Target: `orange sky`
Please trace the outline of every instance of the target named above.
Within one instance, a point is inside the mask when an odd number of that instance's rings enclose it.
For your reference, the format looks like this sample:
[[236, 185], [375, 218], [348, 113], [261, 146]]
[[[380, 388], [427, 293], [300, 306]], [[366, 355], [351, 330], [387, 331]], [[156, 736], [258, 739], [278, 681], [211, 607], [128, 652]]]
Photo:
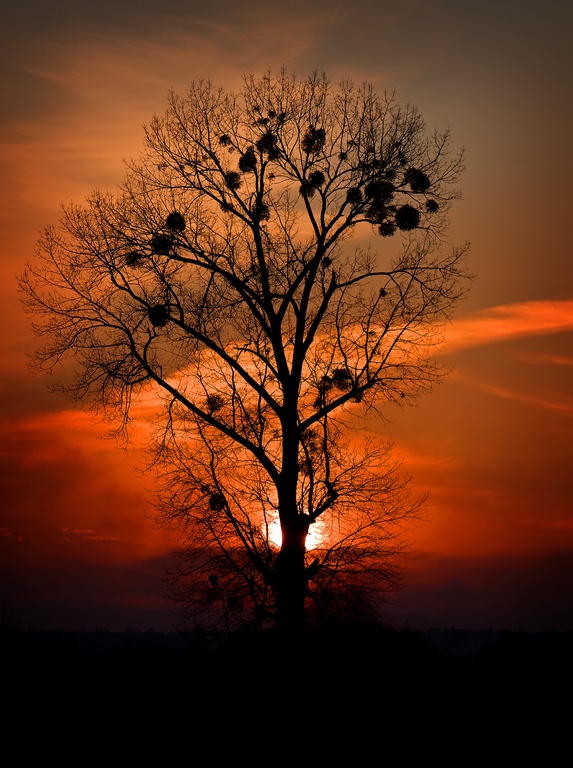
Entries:
[[453, 211], [450, 238], [455, 244], [471, 240], [470, 270], [478, 276], [449, 333], [441, 357], [452, 369], [451, 377], [415, 408], [392, 411], [390, 427], [373, 422], [372, 428], [392, 436], [417, 489], [430, 492], [426, 518], [408, 534], [418, 554], [406, 565], [404, 588], [387, 615], [397, 623], [478, 627], [573, 628], [573, 335], [572, 124], [573, 14], [569, 2], [485, 1], [469, 8], [453, 0], [290, 3], [282, 9], [260, 2], [203, 4], [173, 0], [158, 4], [121, 0], [97, 3], [25, 0], [6, 9], [0, 49], [3, 100], [0, 121], [2, 183], [0, 213], [1, 338], [0, 607], [25, 626], [169, 628], [172, 618], [160, 595], [160, 580], [173, 543], [144, 518], [149, 509], [142, 482], [136, 475], [137, 449], [126, 455], [112, 443], [95, 439], [103, 430], [28, 373], [24, 356], [36, 343], [19, 303], [14, 279], [33, 252], [39, 228], [57, 221], [59, 202], [79, 201], [96, 187], [113, 188], [123, 177], [122, 159], [140, 152], [143, 123], [165, 108], [169, 87], [184, 93], [188, 81], [204, 77], [229, 87], [239, 86], [242, 73], [286, 66], [300, 75], [323, 68], [333, 80], [346, 76], [398, 90], [398, 99], [418, 105], [431, 128], [451, 126], [454, 145], [467, 148], [467, 170], [462, 182], [464, 198]]

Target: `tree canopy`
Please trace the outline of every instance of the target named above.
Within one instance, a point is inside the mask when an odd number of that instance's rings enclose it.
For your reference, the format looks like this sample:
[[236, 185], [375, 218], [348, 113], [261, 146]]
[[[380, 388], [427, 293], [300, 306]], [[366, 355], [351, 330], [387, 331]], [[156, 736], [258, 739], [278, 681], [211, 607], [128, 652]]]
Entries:
[[[181, 527], [188, 545], [173, 589], [197, 619], [227, 625], [275, 620], [285, 627], [301, 626], [307, 614], [352, 609], [372, 591], [388, 589], [396, 582], [400, 524], [418, 508], [385, 443], [376, 443], [355, 427], [365, 410], [414, 401], [441, 377], [430, 353], [465, 286], [462, 249], [444, 245], [448, 213], [462, 168], [462, 155], [451, 151], [449, 132], [429, 132], [416, 108], [398, 105], [392, 93], [377, 94], [372, 86], [344, 82], [334, 88], [324, 75], [303, 79], [283, 74], [246, 77], [239, 93], [227, 93], [208, 82], [193, 83], [186, 97], [170, 94], [167, 112], [146, 127], [144, 154], [128, 164], [127, 178], [115, 194], [97, 191], [82, 205], [66, 206], [60, 226], [47, 228], [21, 284], [46, 344], [37, 352], [36, 366], [50, 369], [72, 357], [75, 375], [60, 386], [71, 396], [101, 411], [127, 430], [135, 396], [150, 387], [162, 394], [164, 410], [155, 420], [154, 461], [158, 471], [159, 509], [164, 521]], [[401, 236], [401, 248], [384, 248], [394, 235]]]

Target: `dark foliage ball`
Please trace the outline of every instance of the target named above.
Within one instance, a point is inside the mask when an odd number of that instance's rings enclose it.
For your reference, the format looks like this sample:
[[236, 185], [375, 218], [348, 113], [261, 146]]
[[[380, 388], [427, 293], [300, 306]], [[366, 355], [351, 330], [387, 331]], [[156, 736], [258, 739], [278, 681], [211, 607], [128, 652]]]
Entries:
[[270, 211], [269, 206], [265, 203], [260, 203], [255, 205], [251, 209], [251, 215], [254, 219], [258, 219], [260, 221], [268, 221], [270, 218]]
[[394, 192], [394, 186], [387, 180], [374, 179], [367, 184], [364, 191], [367, 198], [376, 201], [377, 203], [384, 204], [391, 202]]
[[322, 443], [320, 435], [311, 429], [313, 428], [307, 428], [301, 435], [301, 443], [309, 452], [314, 453], [321, 452]]
[[379, 225], [378, 231], [380, 235], [384, 237], [390, 237], [394, 235], [397, 229], [396, 224], [392, 221], [386, 221]]
[[173, 242], [173, 235], [166, 233], [156, 233], [151, 240], [151, 246], [152, 252], [158, 255], [169, 255]]
[[344, 368], [338, 368], [333, 371], [332, 376], [333, 385], [338, 389], [343, 390], [347, 390], [351, 388], [353, 384], [352, 378], [349, 372]]
[[412, 191], [422, 193], [427, 191], [431, 185], [429, 177], [421, 171], [415, 168], [409, 167], [404, 174], [404, 179], [405, 183], [409, 184]]
[[315, 186], [311, 184], [309, 180], [304, 180], [299, 189], [300, 194], [305, 196], [310, 200], [314, 195], [316, 190]]
[[252, 172], [256, 171], [257, 164], [255, 152], [254, 147], [250, 146], [240, 158], [238, 164], [239, 170], [244, 173]]
[[150, 307], [148, 311], [148, 316], [151, 323], [154, 327], [162, 327], [166, 325], [169, 315], [168, 306], [161, 304]]
[[303, 151], [307, 154], [314, 154], [320, 151], [324, 147], [326, 139], [326, 133], [324, 129], [310, 127], [304, 136], [301, 145]]
[[352, 187], [347, 190], [346, 200], [350, 205], [359, 204], [362, 200], [362, 194], [361, 190], [357, 187]]
[[377, 197], [380, 186], [380, 181], [369, 181], [367, 185], [364, 188], [364, 192], [367, 200], [371, 200], [376, 197]]
[[209, 413], [214, 413], [223, 408], [224, 404], [224, 400], [222, 396], [218, 395], [208, 395], [206, 402], [206, 406]]
[[426, 208], [429, 213], [436, 213], [439, 209], [439, 205], [436, 200], [431, 199], [426, 201]]
[[144, 254], [138, 251], [134, 250], [129, 252], [125, 255], [125, 261], [126, 265], [132, 267], [136, 266], [140, 264], [144, 258]]
[[184, 218], [178, 211], [174, 211], [168, 215], [165, 222], [167, 228], [174, 232], [181, 232], [185, 230], [186, 226]]
[[222, 134], [219, 138], [219, 143], [224, 146], [227, 146], [231, 144], [231, 140], [228, 134]]
[[209, 505], [210, 509], [214, 511], [218, 511], [224, 508], [225, 504], [225, 500], [222, 494], [217, 492], [210, 495], [209, 501]]
[[231, 171], [225, 174], [225, 182], [228, 188], [233, 191], [237, 190], [241, 184], [240, 174], [235, 171]]
[[404, 231], [410, 231], [418, 227], [420, 220], [420, 214], [418, 210], [409, 204], [405, 204], [398, 209], [396, 213], [395, 221], [398, 228]]
[[277, 160], [280, 156], [280, 151], [277, 144], [277, 138], [271, 131], [267, 131], [257, 140], [256, 145], [257, 149], [262, 153], [267, 155], [270, 160]]
[[325, 177], [324, 173], [319, 170], [316, 170], [311, 173], [309, 177], [309, 182], [313, 187], [318, 188], [322, 186], [325, 182]]
[[369, 205], [366, 211], [366, 216], [369, 221], [374, 224], [382, 224], [395, 214], [395, 207], [385, 205], [377, 200], [373, 200]]

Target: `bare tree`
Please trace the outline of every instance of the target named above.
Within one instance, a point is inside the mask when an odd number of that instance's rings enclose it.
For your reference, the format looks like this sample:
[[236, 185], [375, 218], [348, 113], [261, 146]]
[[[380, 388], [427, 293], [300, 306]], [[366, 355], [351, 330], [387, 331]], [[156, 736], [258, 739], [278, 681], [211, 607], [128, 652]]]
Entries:
[[[372, 87], [344, 82], [334, 89], [324, 75], [300, 79], [283, 74], [247, 78], [236, 96], [204, 82], [193, 84], [185, 99], [172, 94], [165, 117], [155, 117], [146, 131], [146, 152], [129, 166], [126, 181], [115, 195], [96, 191], [83, 206], [66, 207], [60, 227], [46, 229], [39, 245], [39, 258], [20, 280], [29, 306], [39, 317], [38, 332], [48, 340], [36, 357], [38, 367], [51, 369], [71, 356], [76, 362], [74, 379], [61, 385], [67, 393], [127, 425], [134, 396], [152, 385], [163, 394], [165, 410], [156, 423], [155, 461], [160, 480], [160, 507], [164, 521], [181, 526], [189, 546], [175, 586], [195, 614], [224, 622], [277, 620], [281, 627], [300, 627], [309, 611], [350, 605], [373, 589], [387, 588], [396, 582], [400, 523], [418, 509], [384, 445], [371, 446], [354, 427], [361, 412], [390, 402], [411, 403], [441, 376], [429, 355], [464, 286], [463, 249], [442, 247], [448, 211], [462, 167], [462, 155], [450, 153], [448, 132], [428, 134], [417, 110], [397, 105], [393, 94], [377, 95]], [[371, 232], [385, 239], [401, 233], [402, 245], [391, 258], [378, 255]]]

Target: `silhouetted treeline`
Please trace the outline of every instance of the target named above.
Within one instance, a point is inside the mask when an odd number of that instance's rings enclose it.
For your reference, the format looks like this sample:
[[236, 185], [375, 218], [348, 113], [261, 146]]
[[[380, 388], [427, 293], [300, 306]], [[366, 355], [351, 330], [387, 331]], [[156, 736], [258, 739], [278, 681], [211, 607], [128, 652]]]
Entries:
[[315, 679], [327, 679], [334, 669], [358, 675], [368, 670], [368, 676], [390, 678], [403, 663], [429, 673], [435, 670], [518, 671], [523, 668], [540, 670], [559, 667], [565, 672], [570, 665], [573, 646], [573, 632], [548, 631], [535, 633], [492, 630], [431, 629], [426, 631], [398, 630], [381, 625], [363, 626], [342, 626], [311, 630], [295, 638], [270, 631], [239, 633], [233, 635], [196, 633], [187, 634], [131, 631], [124, 632], [8, 629], [0, 634], [1, 651], [4, 661], [21, 670], [64, 675], [75, 670], [136, 671], [143, 665], [148, 675], [172, 666], [182, 675], [188, 669], [197, 667], [210, 674], [245, 675], [253, 678], [276, 664], [288, 664]]

